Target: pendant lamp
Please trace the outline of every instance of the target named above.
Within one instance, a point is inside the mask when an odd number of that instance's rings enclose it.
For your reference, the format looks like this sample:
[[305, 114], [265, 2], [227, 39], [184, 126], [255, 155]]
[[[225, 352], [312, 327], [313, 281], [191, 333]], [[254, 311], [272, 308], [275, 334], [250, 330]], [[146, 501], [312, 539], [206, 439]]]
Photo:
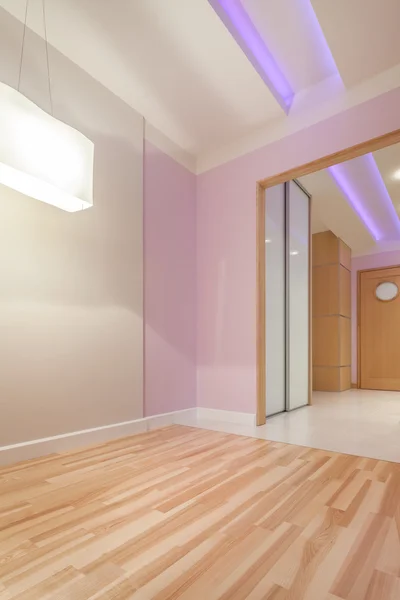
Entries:
[[94, 144], [81, 133], [54, 117], [51, 90], [45, 10], [45, 0], [42, 1], [51, 114], [47, 113], [26, 97], [19, 91], [24, 50], [29, 0], [27, 0], [18, 85], [18, 90], [0, 82], [0, 183], [29, 197], [52, 205], [69, 212], [79, 211], [93, 206], [93, 180]]

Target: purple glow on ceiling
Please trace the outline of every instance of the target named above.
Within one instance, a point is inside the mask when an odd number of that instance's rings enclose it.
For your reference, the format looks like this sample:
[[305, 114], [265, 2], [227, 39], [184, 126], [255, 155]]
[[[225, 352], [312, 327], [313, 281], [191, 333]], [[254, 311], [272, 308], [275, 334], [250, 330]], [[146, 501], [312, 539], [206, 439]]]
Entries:
[[368, 154], [357, 159], [329, 167], [328, 171], [350, 204], [376, 241], [400, 239], [400, 221], [374, 158], [372, 154]]
[[310, 0], [300, 0], [302, 11], [306, 12], [309, 19], [313, 37], [317, 43], [318, 53], [323, 55], [323, 61], [333, 76], [335, 74], [341, 79], [341, 77], [333, 56], [315, 12]]
[[288, 112], [294, 97], [294, 92], [278, 65], [271, 54], [262, 38], [239, 0], [209, 0], [209, 2], [246, 55], [286, 113]]
[[389, 213], [391, 221], [395, 225], [397, 232], [400, 237], [400, 222], [399, 217], [396, 211], [389, 193], [387, 189], [379, 169], [374, 158], [372, 154], [367, 154], [364, 158], [368, 163], [371, 174], [374, 178], [376, 184], [379, 190], [379, 195], [381, 199], [385, 204]]
[[382, 233], [380, 232], [368, 210], [363, 206], [362, 201], [357, 195], [356, 191], [353, 189], [351, 181], [346, 177], [346, 173], [341, 169], [342, 165], [340, 164], [329, 167], [328, 170], [333, 179], [364, 224], [370, 233], [376, 241], [382, 239]]

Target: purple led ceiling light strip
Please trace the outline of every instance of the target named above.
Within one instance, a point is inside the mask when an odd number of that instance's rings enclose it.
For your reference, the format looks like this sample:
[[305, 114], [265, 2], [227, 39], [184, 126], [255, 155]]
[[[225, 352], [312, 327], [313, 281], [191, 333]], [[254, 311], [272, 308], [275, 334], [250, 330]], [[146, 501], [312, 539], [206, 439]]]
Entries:
[[298, 4], [300, 4], [302, 12], [306, 14], [308, 18], [307, 31], [312, 34], [312, 38], [317, 42], [318, 53], [323, 57], [323, 61], [331, 75], [335, 75], [341, 82], [341, 77], [336, 65], [334, 58], [329, 46], [310, 0], [297, 0]]
[[382, 224], [378, 224], [369, 210], [363, 203], [362, 197], [358, 195], [350, 179], [345, 173], [343, 168], [346, 163], [335, 165], [328, 168], [330, 174], [352, 207], [366, 227], [372, 236], [376, 241], [400, 238], [400, 222], [380, 172], [372, 154], [367, 154], [363, 158], [367, 163], [368, 169], [370, 174], [373, 178], [375, 184], [379, 190], [379, 202], [384, 205], [388, 215], [390, 223], [396, 230], [396, 236], [392, 235], [391, 231], [386, 231], [382, 228]]
[[[211, 5], [252, 64], [267, 85], [274, 96], [287, 114], [294, 98], [294, 92], [250, 18], [239, 0], [208, 0]], [[372, 155], [367, 155], [363, 158], [368, 162], [368, 170], [379, 192], [380, 201], [385, 205], [387, 219], [392, 227], [386, 231], [382, 223], [378, 223], [355, 189], [341, 165], [332, 166], [328, 170], [334, 180], [372, 236], [377, 241], [387, 239], [400, 238], [400, 222], [375, 161]], [[340, 77], [328, 45], [313, 9], [310, 4], [309, 16], [313, 26], [312, 30], [318, 35], [321, 47], [331, 71]]]
[[396, 230], [398, 240], [400, 237], [400, 222], [399, 217], [396, 211], [391, 198], [381, 174], [381, 173], [372, 154], [369, 154], [365, 155], [365, 159], [368, 163], [369, 169], [371, 174], [374, 178], [376, 185], [379, 190], [379, 196], [381, 201], [385, 206], [388, 212], [390, 220]]
[[213, 8], [244, 52], [283, 109], [287, 113], [290, 107], [294, 97], [294, 92], [271, 54], [262, 38], [248, 15], [239, 0], [208, 0]]

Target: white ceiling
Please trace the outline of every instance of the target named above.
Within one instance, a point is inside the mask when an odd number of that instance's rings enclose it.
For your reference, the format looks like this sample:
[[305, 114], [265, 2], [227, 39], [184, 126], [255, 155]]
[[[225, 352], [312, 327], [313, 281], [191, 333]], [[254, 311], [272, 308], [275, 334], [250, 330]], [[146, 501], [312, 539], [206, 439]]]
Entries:
[[354, 254], [361, 254], [373, 247], [375, 242], [357, 215], [353, 210], [327, 171], [323, 170], [301, 178], [300, 182], [312, 196], [311, 229], [312, 233], [316, 233], [327, 230], [331, 230], [334, 234], [342, 239], [350, 246]]
[[[355, 255], [361, 255], [379, 249], [372, 237], [360, 219], [351, 207], [326, 169], [306, 176], [299, 179], [302, 184], [312, 196], [311, 231], [317, 233], [328, 230], [332, 231], [349, 245]], [[383, 180], [398, 213], [400, 216], [400, 180], [393, 179], [393, 174], [400, 169], [400, 143], [378, 151], [373, 155]], [[359, 183], [362, 187], [363, 182], [354, 180], [352, 185], [356, 188]], [[359, 160], [349, 161], [348, 165]]]
[[[311, 216], [311, 232], [312, 234], [316, 233], [320, 233], [329, 230], [329, 227], [325, 225], [325, 224], [322, 220], [322, 219], [319, 215], [318, 208], [315, 206], [312, 211]], [[312, 183], [310, 185], [312, 188]]]
[[[47, 3], [48, 38], [50, 43], [137, 110], [154, 126], [190, 153], [196, 153], [214, 143], [229, 141], [259, 127], [269, 120], [285, 114], [228, 31], [206, 0], [71, 0], [53, 0]], [[31, 0], [27, 24], [38, 33], [43, 34], [41, 0]], [[1, 0], [0, 4], [20, 20], [24, 20], [25, 0]]]
[[400, 37], [399, 33], [400, 19], [400, 0], [311, 0], [312, 4], [341, 76], [346, 86], [351, 86], [375, 75], [392, 67], [400, 62]]
[[400, 170], [400, 144], [395, 144], [397, 145], [390, 146], [374, 153], [374, 157], [383, 179], [397, 213], [400, 215], [400, 180], [395, 178], [394, 177], [394, 173]]
[[[230, 143], [237, 155], [261, 145], [266, 132], [283, 137], [311, 124], [307, 120], [318, 111], [326, 118], [329, 103], [346, 108], [346, 102], [335, 103], [334, 93], [344, 93], [361, 103], [366, 100], [357, 84], [368, 79], [368, 93], [378, 95], [385, 91], [373, 76], [393, 68], [394, 86], [400, 86], [400, 0], [230, 0], [232, 4], [240, 1], [296, 95], [292, 112], [286, 115], [272, 93], [210, 4], [217, 0], [52, 0], [47, 2], [48, 42], [143, 115], [153, 130], [179, 147], [191, 161], [176, 158], [185, 164], [216, 165], [233, 156], [225, 151]], [[322, 172], [303, 178], [302, 182], [313, 195], [312, 232], [330, 229], [350, 245], [355, 253], [369, 252], [374, 245], [371, 236], [328, 174]], [[392, 147], [377, 153], [375, 158], [396, 209], [400, 212], [400, 183], [391, 178], [393, 171], [400, 168], [400, 148]], [[29, 0], [28, 27], [43, 37], [42, 0]], [[26, 0], [0, 0], [0, 6], [20, 21], [24, 21]], [[0, 34], [11, 35], [4, 25], [4, 12], [0, 7]], [[341, 89], [331, 86], [332, 81], [339, 82]], [[252, 147], [248, 141], [253, 139], [258, 141]], [[18, 35], [22, 37], [22, 23]]]
[[321, 50], [321, 36], [317, 35], [312, 36], [305, 33], [318, 26], [317, 21], [309, 0], [242, 0], [242, 4], [263, 38], [267, 43], [270, 51], [281, 68], [294, 91], [298, 92], [320, 82], [335, 73], [335, 66], [332, 59]]
[[[207, 0], [52, 0], [47, 2], [48, 35], [50, 43], [142, 114], [150, 124], [191, 155], [202, 156], [270, 127], [274, 129], [277, 123], [281, 124], [283, 135], [289, 135], [299, 124], [299, 114], [286, 116], [262, 79]], [[303, 94], [339, 74], [348, 88], [400, 62], [400, 37], [397, 31], [400, 20], [400, 0], [271, 0], [240, 0], [243, 6], [294, 91]], [[28, 26], [42, 36], [41, 0], [30, 0]], [[0, 5], [20, 20], [24, 20], [26, 0], [0, 0]]]

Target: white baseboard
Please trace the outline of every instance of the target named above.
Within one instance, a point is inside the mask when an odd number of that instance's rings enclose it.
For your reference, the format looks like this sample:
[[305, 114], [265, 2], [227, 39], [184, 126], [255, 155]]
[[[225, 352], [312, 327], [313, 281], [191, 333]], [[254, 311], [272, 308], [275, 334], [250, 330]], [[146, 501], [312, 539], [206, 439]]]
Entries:
[[199, 407], [161, 414], [130, 421], [107, 425], [89, 429], [62, 434], [56, 436], [28, 441], [6, 446], [0, 447], [0, 466], [10, 465], [15, 463], [92, 445], [144, 432], [174, 424], [184, 424], [199, 426], [199, 421], [213, 421], [252, 426], [256, 424], [256, 418], [254, 414]]
[[178, 423], [184, 415], [196, 417], [197, 408], [192, 408], [143, 418], [125, 422], [102, 426], [90, 429], [62, 434], [56, 436], [28, 441], [6, 446], [0, 447], [0, 466], [8, 465], [27, 460], [91, 445], [135, 434]]
[[238, 412], [234, 411], [214, 409], [209, 408], [197, 407], [197, 420], [204, 420], [223, 421], [225, 422], [243, 425], [256, 425], [256, 414]]

